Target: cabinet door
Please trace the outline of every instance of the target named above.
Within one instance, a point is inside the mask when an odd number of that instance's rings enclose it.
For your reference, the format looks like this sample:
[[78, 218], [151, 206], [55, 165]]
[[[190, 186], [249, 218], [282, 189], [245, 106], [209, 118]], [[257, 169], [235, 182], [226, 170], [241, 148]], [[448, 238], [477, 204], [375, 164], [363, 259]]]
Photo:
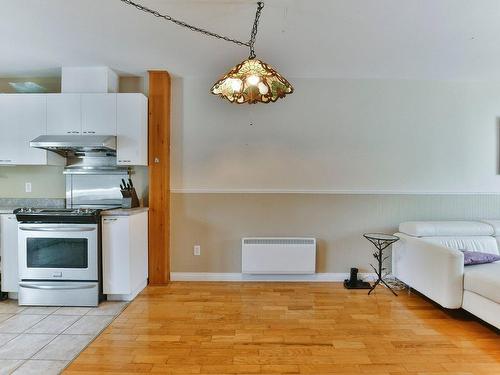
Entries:
[[11, 145], [11, 138], [9, 129], [7, 111], [8, 104], [7, 95], [0, 95], [0, 151], [0, 165], [13, 164], [13, 154], [12, 156], [13, 149]]
[[47, 94], [47, 134], [56, 135], [81, 134], [81, 94]]
[[1, 267], [1, 290], [4, 292], [18, 292], [18, 235], [17, 237], [18, 224], [15, 215], [11, 214], [2, 214], [0, 217], [0, 245]]
[[130, 274], [129, 233], [129, 217], [117, 217], [107, 216], [102, 218], [102, 246], [103, 268], [103, 290], [104, 294], [127, 294], [131, 293], [130, 286]]
[[117, 165], [147, 165], [148, 161], [148, 105], [147, 98], [142, 94], [129, 93], [125, 94], [117, 94]]
[[116, 135], [116, 94], [81, 94], [82, 116], [82, 134], [111, 135]]
[[0, 164], [31, 165], [43, 165], [47, 164], [47, 155], [46, 151], [30, 147], [29, 142], [35, 138], [46, 133], [46, 96], [38, 94], [2, 94], [0, 98]]
[[148, 277], [148, 212], [143, 212], [129, 216], [131, 232], [130, 239], [130, 253], [131, 265], [130, 270], [131, 288], [133, 292], [136, 292], [140, 286], [146, 284]]

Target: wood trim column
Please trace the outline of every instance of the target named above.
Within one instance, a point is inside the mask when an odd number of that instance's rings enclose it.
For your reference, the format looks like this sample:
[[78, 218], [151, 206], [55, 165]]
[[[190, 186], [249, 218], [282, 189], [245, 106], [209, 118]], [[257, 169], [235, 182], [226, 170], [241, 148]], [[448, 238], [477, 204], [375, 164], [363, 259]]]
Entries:
[[167, 284], [170, 280], [170, 149], [170, 124], [171, 102], [171, 81], [169, 73], [165, 71], [149, 71], [149, 251], [149, 284], [154, 285]]

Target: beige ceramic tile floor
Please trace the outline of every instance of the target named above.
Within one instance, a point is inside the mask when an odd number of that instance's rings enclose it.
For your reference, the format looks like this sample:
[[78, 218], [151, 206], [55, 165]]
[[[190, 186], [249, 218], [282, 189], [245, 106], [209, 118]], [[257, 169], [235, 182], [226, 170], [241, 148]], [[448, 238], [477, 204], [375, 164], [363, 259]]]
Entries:
[[103, 302], [97, 308], [59, 307], [19, 307], [16, 301], [9, 300], [0, 302], [0, 375], [9, 374], [42, 374], [47, 375], [58, 374], [125, 308], [126, 302]]

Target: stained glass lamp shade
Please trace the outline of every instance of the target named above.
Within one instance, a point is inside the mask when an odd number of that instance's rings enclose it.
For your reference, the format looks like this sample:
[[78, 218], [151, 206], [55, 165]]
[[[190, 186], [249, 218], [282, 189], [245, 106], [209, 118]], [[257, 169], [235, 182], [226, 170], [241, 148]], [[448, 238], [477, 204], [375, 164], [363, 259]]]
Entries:
[[246, 103], [253, 104], [259, 102], [266, 103], [271, 102], [275, 102], [280, 98], [284, 98], [287, 94], [291, 94], [294, 90], [291, 84], [275, 70], [270, 66], [264, 62], [258, 59], [251, 58], [241, 62], [233, 68], [213, 85], [211, 90], [212, 94], [217, 95], [228, 100], [232, 103]]

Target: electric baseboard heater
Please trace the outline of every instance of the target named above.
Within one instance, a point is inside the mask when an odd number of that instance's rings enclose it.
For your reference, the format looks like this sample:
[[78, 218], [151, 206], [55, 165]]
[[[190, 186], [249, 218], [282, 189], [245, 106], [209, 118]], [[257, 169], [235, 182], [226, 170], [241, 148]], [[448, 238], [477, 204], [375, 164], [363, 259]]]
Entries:
[[314, 274], [316, 267], [316, 239], [307, 237], [251, 237], [242, 239], [242, 274]]

